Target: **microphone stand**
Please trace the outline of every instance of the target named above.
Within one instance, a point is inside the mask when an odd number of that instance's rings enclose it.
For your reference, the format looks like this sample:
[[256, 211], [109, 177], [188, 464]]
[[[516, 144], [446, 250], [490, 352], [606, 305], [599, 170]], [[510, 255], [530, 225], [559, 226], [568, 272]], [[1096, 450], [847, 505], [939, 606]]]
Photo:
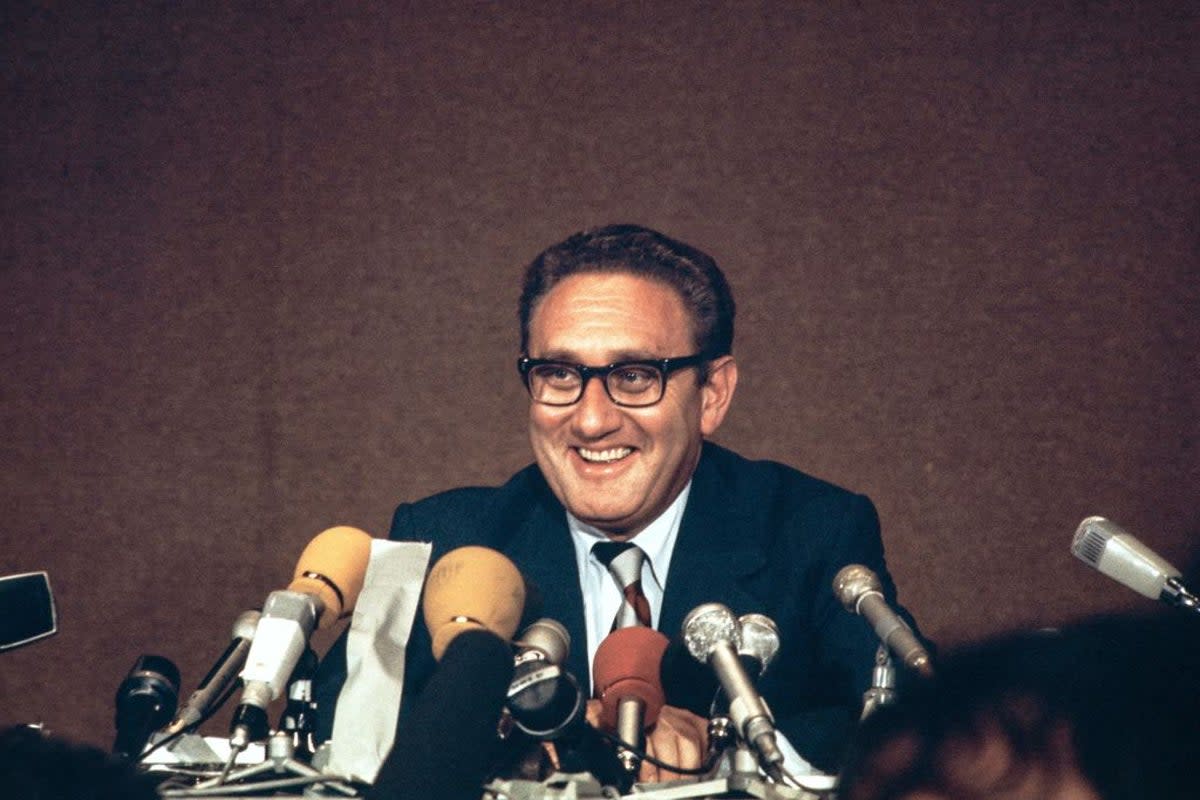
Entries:
[[[729, 757], [714, 769], [713, 777], [675, 780], [640, 788], [635, 794], [639, 800], [696, 800], [700, 798], [731, 797], [754, 798], [758, 800], [825, 800], [831, 796], [831, 787], [804, 786], [800, 778], [795, 785], [770, 781], [760, 771], [758, 754], [745, 742], [739, 740], [734, 748], [726, 751]], [[715, 778], [725, 767], [730, 771], [726, 774]]]
[[[326, 776], [318, 770], [295, 758], [295, 750], [291, 733], [280, 731], [271, 735], [266, 742], [266, 761], [196, 784], [192, 789], [171, 792], [169, 796], [182, 797], [211, 795], [211, 790], [222, 788], [232, 790], [231, 784], [266, 775], [289, 775], [302, 778], [325, 778], [320, 781], [312, 781], [347, 796], [357, 796], [356, 789], [346, 785], [338, 776]], [[258, 791], [294, 786], [294, 780], [283, 780], [257, 782], [253, 787]]]
[[1171, 605], [1193, 613], [1200, 613], [1200, 597], [1188, 590], [1177, 577], [1171, 577], [1166, 580], [1160, 598]]
[[[266, 761], [230, 772], [242, 748], [234, 748], [224, 770], [217, 777], [198, 784], [193, 789], [202, 792], [268, 774], [285, 775], [302, 778], [316, 778], [324, 775], [309, 764], [315, 751], [316, 704], [311, 699], [312, 675], [315, 671], [317, 659], [312, 649], [306, 649], [288, 687], [287, 704], [280, 720], [279, 729], [268, 737], [266, 745]], [[330, 776], [322, 784], [340, 793], [353, 796], [358, 792], [344, 784], [335, 776]], [[292, 781], [285, 779], [255, 783], [254, 788], [259, 791], [276, 788], [286, 788]]]
[[313, 650], [307, 649], [287, 690], [287, 703], [279, 723], [279, 730], [290, 735], [296, 756], [309, 763], [317, 749], [315, 741], [317, 708], [312, 699], [312, 680], [317, 664], [317, 658]]
[[877, 649], [871, 685], [863, 696], [863, 710], [859, 721], [864, 720], [874, 712], [878, 707], [893, 703], [896, 698], [896, 672], [887, 644], [881, 643]]

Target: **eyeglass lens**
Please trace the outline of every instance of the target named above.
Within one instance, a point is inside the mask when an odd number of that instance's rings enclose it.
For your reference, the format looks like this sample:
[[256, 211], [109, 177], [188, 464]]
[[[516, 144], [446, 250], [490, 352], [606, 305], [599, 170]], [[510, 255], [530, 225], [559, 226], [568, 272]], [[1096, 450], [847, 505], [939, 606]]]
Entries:
[[[663, 372], [655, 366], [642, 364], [618, 365], [608, 370], [589, 370], [589, 377], [594, 375], [603, 379], [607, 393], [614, 402], [624, 405], [635, 406], [654, 404], [661, 399], [664, 381]], [[534, 399], [539, 402], [555, 405], [569, 405], [577, 401], [582, 395], [584, 387], [584, 377], [578, 368], [564, 364], [545, 364], [533, 367], [529, 373], [529, 384]]]

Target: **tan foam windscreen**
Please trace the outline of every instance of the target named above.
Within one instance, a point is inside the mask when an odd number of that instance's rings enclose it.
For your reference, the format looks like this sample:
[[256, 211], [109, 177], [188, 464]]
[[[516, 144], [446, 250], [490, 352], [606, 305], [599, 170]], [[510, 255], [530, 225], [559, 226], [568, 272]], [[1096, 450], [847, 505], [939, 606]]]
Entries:
[[352, 613], [361, 592], [370, 555], [372, 537], [364, 531], [349, 526], [337, 526], [323, 531], [311, 540], [299, 558], [289, 590], [307, 593], [319, 597], [323, 605], [318, 627], [327, 628], [337, 620]]
[[450, 641], [461, 632], [473, 628], [485, 628], [507, 640], [515, 633], [524, 607], [525, 597], [524, 581], [518, 569], [507, 557], [492, 549], [478, 546], [469, 546], [452, 550], [435, 563], [427, 577], [423, 600], [425, 622], [431, 634], [435, 659], [440, 659]]

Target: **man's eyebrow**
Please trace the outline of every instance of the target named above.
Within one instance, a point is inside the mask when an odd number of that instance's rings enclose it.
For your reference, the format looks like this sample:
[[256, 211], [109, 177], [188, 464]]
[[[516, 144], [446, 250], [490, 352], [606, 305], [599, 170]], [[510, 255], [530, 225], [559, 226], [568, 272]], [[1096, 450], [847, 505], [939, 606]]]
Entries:
[[[590, 364], [590, 366], [601, 366], [630, 361], [658, 361], [665, 357], [644, 351], [622, 350], [611, 354], [609, 358], [602, 363]], [[559, 361], [572, 364], [588, 364], [579, 358], [576, 353], [568, 350], [550, 350], [538, 357], [545, 360]]]

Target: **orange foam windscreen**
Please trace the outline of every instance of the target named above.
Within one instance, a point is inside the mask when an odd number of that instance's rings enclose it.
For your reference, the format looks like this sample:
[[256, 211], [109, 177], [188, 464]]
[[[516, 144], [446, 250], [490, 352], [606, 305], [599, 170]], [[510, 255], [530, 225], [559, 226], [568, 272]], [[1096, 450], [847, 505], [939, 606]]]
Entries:
[[426, 580], [423, 597], [424, 619], [431, 634], [434, 657], [439, 660], [452, 639], [465, 629], [486, 629], [506, 640], [511, 639], [519, 624], [525, 602], [525, 584], [519, 570], [507, 557], [492, 549], [479, 546], [466, 546], [448, 552], [434, 564]]
[[299, 558], [289, 590], [315, 595], [323, 602], [318, 627], [325, 628], [352, 612], [362, 589], [370, 554], [372, 537], [364, 531], [349, 526], [338, 526], [323, 531], [311, 540]]

